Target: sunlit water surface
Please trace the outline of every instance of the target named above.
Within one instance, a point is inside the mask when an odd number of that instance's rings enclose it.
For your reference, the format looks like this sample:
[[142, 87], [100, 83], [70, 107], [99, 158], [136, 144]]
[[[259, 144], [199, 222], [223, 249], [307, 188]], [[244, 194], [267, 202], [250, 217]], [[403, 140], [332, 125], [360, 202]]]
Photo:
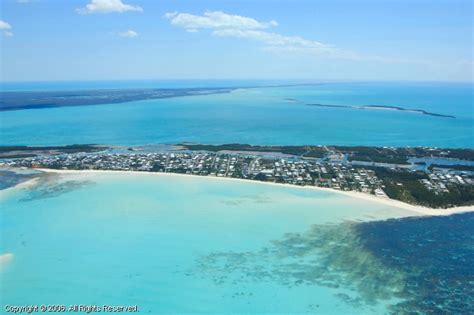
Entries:
[[[364, 314], [387, 312], [388, 306], [407, 300], [401, 295], [395, 295], [404, 279], [403, 271], [384, 267], [384, 262], [354, 240], [354, 226], [362, 222], [413, 215], [407, 211], [328, 192], [237, 181], [177, 176], [114, 174], [70, 174], [43, 176], [36, 185], [29, 188], [4, 190], [1, 195], [0, 224], [0, 254], [11, 253], [11, 259], [1, 265], [1, 304], [89, 304], [138, 305], [142, 313], [226, 312], [309, 312], [329, 314], [355, 313]], [[384, 277], [385, 272], [389, 272], [390, 282]]]
[[[47, 145], [96, 143], [101, 144], [136, 145], [185, 142], [218, 143], [281, 144], [286, 145], [319, 144], [402, 146], [474, 147], [474, 89], [471, 83], [388, 83], [353, 83], [246, 89], [235, 90], [231, 93], [140, 101], [118, 104], [88, 106], [51, 108], [0, 112], [0, 145]], [[45, 86], [32, 86], [20, 83], [17, 89], [53, 90], [91, 88], [163, 87], [220, 86], [252, 86], [256, 82], [203, 82], [199, 81], [168, 85], [160, 81], [155, 84], [135, 82], [109, 83], [105, 81], [101, 84], [84, 86], [79, 83], [64, 85], [58, 83]], [[421, 110], [456, 118], [430, 116], [406, 111], [382, 110], [363, 110], [343, 108], [307, 106], [314, 103], [329, 105], [379, 105]]]

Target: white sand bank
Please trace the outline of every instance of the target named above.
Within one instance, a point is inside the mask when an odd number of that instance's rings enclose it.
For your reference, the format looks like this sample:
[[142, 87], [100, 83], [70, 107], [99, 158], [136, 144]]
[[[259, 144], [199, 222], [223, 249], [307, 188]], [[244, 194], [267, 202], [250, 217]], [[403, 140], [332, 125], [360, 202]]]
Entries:
[[7, 253], [3, 254], [0, 254], [0, 271], [13, 259], [14, 255], [11, 253]]

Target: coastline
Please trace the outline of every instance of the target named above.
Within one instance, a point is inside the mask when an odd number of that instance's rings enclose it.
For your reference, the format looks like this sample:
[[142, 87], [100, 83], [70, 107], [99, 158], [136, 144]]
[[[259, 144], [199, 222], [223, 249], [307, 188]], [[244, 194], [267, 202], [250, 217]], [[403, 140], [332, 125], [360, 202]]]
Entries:
[[[379, 203], [384, 205], [402, 209], [417, 213], [421, 215], [433, 216], [448, 215], [467, 212], [474, 212], [474, 206], [464, 206], [441, 209], [430, 208], [406, 203], [396, 200], [377, 196], [365, 193], [353, 191], [344, 191], [328, 188], [313, 186], [300, 186], [294, 185], [243, 179], [237, 178], [206, 176], [186, 174], [155, 172], [127, 171], [101, 170], [67, 170], [47, 169], [39, 168], [38, 170], [46, 173], [69, 174], [117, 174], [137, 176], [139, 175], [152, 176], [169, 176], [206, 179], [209, 180], [219, 180], [236, 181], [246, 183], [252, 183], [264, 185], [269, 185], [300, 189], [310, 189], [344, 195], [352, 198], [361, 199], [366, 201]], [[4, 190], [4, 192], [12, 189], [30, 187], [39, 178], [35, 178]], [[1, 191], [0, 196], [2, 196]]]

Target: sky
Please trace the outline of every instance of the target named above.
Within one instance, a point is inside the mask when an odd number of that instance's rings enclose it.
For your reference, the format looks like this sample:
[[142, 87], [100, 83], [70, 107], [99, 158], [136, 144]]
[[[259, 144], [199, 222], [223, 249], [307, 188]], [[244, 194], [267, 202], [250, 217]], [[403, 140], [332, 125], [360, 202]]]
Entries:
[[473, 81], [473, 0], [226, 0], [67, 0], [0, 0], [0, 81], [112, 80], [151, 79], [279, 79], [358, 80], [471, 81]]

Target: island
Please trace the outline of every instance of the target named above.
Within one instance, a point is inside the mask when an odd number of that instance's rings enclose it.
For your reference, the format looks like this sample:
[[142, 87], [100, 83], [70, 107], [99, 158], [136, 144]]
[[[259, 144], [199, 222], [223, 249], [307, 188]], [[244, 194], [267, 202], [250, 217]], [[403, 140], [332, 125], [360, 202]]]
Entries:
[[307, 185], [345, 191], [356, 191], [401, 201], [406, 203], [433, 208], [447, 208], [457, 206], [474, 205], [474, 149], [446, 149], [422, 147], [412, 148], [325, 146], [320, 145], [294, 146], [266, 146], [243, 144], [224, 144], [220, 145], [181, 143], [175, 145], [131, 147], [117, 147], [102, 145], [80, 145], [33, 147], [25, 146], [0, 146], [0, 165], [1, 169], [22, 168], [44, 168], [66, 170], [109, 170], [159, 172], [236, 178], [303, 186]]
[[228, 93], [234, 89], [228, 88], [189, 88], [187, 89], [114, 89], [71, 91], [0, 91], [0, 111], [5, 111], [46, 108], [76, 106], [101, 105], [107, 104], [124, 103], [134, 101], [177, 97], [199, 95], [205, 95], [223, 93]]
[[0, 91], [0, 111], [5, 111], [35, 109], [76, 106], [103, 105], [131, 102], [134, 101], [158, 99], [193, 96], [229, 93], [238, 89], [267, 88], [283, 87], [312, 86], [322, 85], [326, 83], [308, 83], [304, 84], [289, 84], [267, 85], [215, 87], [172, 88], [146, 88], [104, 89], [64, 90], [40, 91]]
[[456, 118], [455, 116], [431, 112], [425, 110], [419, 109], [407, 108], [398, 106], [376, 105], [359, 105], [361, 106], [353, 105], [342, 105], [320, 104], [305, 104], [308, 106], [323, 107], [340, 108], [344, 108], [360, 110], [388, 110], [397, 111], [408, 112], [426, 115], [437, 117], [448, 118]]
[[[107, 89], [63, 91], [0, 91], [0, 111], [6, 111], [49, 108], [75, 106], [104, 105], [110, 104], [125, 103], [134, 101], [160, 99], [180, 97], [230, 93], [239, 89], [247, 89], [289, 87], [312, 86], [324, 85], [329, 83], [301, 83], [299, 84], [289, 84], [267, 85], [246, 86], [178, 88]], [[306, 103], [294, 98], [283, 98], [283, 101], [315, 107], [337, 108], [363, 110], [388, 110], [426, 115], [443, 118], [457, 118], [452, 115], [431, 112], [418, 108], [387, 105], [346, 105], [311, 103]]]
[[157, 172], [233, 178], [303, 186], [312, 186], [344, 191], [354, 191], [372, 195], [381, 198], [398, 200], [408, 204], [434, 208], [445, 208], [474, 205], [474, 150], [458, 148], [405, 147], [401, 148], [387, 147], [307, 145], [303, 146], [268, 146], [244, 144], [208, 144], [180, 143], [175, 145], [125, 147], [101, 145], [79, 145], [40, 147], [16, 146], [0, 147], [0, 170], [6, 171], [17, 168], [68, 170], [96, 170]]

